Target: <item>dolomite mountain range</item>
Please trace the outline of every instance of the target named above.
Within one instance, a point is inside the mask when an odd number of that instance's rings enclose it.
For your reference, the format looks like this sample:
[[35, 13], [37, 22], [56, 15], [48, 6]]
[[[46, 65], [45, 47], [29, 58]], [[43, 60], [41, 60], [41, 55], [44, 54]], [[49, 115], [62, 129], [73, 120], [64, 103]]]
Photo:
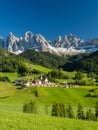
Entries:
[[89, 52], [87, 53], [94, 52], [97, 50], [98, 50], [98, 38], [95, 38], [91, 40], [83, 40], [78, 37], [77, 36], [72, 34], [66, 35], [64, 37], [60, 36], [55, 40], [53, 41], [52, 42], [43, 37], [41, 34], [37, 34], [35, 35], [31, 32], [29, 31], [25, 33], [24, 36], [23, 36], [19, 38], [14, 35], [14, 34], [10, 32], [8, 36], [4, 39], [1, 37], [0, 38], [0, 46], [6, 50], [13, 53], [18, 54], [19, 54], [27, 50], [32, 49], [37, 51], [46, 52], [47, 52], [58, 55], [76, 55], [74, 54]]

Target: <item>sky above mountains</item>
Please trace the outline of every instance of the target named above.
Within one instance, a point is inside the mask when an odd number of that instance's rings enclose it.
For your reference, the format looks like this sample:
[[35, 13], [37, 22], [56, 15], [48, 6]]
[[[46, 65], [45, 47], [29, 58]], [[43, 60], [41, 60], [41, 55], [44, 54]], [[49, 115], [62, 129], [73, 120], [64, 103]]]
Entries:
[[98, 37], [98, 0], [0, 0], [0, 36], [6, 37], [9, 33], [9, 32], [13, 32], [17, 37], [23, 36], [26, 31], [31, 31], [35, 34], [38, 33], [42, 34], [45, 38], [52, 40], [54, 40], [60, 35], [64, 36], [71, 33], [76, 35], [83, 39], [90, 39]]

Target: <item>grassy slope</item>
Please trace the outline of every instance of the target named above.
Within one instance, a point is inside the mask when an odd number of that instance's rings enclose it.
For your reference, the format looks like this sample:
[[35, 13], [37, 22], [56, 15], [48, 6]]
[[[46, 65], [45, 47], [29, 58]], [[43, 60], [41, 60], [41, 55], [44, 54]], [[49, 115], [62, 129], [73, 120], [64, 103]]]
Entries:
[[0, 76], [5, 76], [9, 77], [9, 78], [11, 81], [12, 82], [16, 80], [19, 75], [18, 73], [14, 73], [4, 72], [0, 72]]
[[[62, 118], [46, 116], [47, 115], [41, 115], [43, 114], [41, 111], [40, 115], [29, 114], [25, 114], [21, 113], [22, 111], [22, 106], [24, 102], [28, 102], [31, 99], [35, 99], [41, 104], [50, 104], [54, 102], [63, 102], [66, 104], [70, 104], [73, 106], [77, 106], [78, 103], [80, 103], [84, 106], [90, 107], [94, 107], [95, 103], [96, 102], [98, 98], [89, 98], [84, 96], [91, 90], [91, 87], [71, 88], [72, 89], [60, 88], [30, 88], [27, 90], [28, 89], [19, 90], [18, 88], [17, 90], [15, 85], [10, 83], [6, 83], [0, 82], [0, 129], [5, 130], [20, 130], [18, 129], [25, 130], [33, 130], [31, 129], [38, 130], [81, 130], [97, 130], [98, 126], [98, 123], [94, 122], [83, 121], [72, 119]], [[37, 89], [39, 96], [37, 99], [34, 95], [34, 90]], [[40, 110], [42, 109], [44, 108], [40, 108]]]
[[[36, 88], [22, 89], [23, 90], [16, 89], [16, 87], [15, 85], [10, 83], [6, 83], [0, 82], [0, 110], [17, 111], [22, 111], [22, 105], [27, 102], [31, 100], [32, 99], [37, 100], [38, 104], [39, 104], [43, 105], [48, 104], [52, 105], [51, 104], [58, 101], [58, 102], [62, 102], [67, 105], [70, 104], [74, 107], [78, 107], [76, 106], [80, 103], [85, 107], [94, 107], [95, 105], [95, 103], [98, 99], [98, 98], [90, 97], [86, 97], [86, 96], [92, 88], [93, 87], [89, 87], [73, 88], [69, 89], [65, 88]], [[34, 94], [35, 89], [39, 92], [38, 93], [39, 97], [37, 99]], [[12, 107], [9, 107], [10, 106]]]
[[14, 113], [15, 112], [11, 113], [11, 112], [0, 111], [0, 129], [5, 130], [97, 130], [98, 128], [98, 124], [97, 122], [89, 121], [90, 122], [86, 121], [71, 119], [55, 117], [45, 116], [34, 114], [30, 114]]
[[[45, 73], [46, 74], [52, 70], [39, 65], [35, 65], [30, 63], [25, 62], [25, 65], [32, 70], [35, 69], [39, 71], [41, 73]], [[9, 77], [10, 81], [13, 82], [17, 79], [22, 78], [26, 78], [26, 75], [25, 77], [21, 77], [17, 72], [13, 73], [7, 72], [0, 72], [0, 76], [5, 76]], [[39, 77], [38, 76], [40, 75], [36, 74], [31, 74], [27, 76], [29, 76], [29, 78]]]
[[25, 63], [27, 67], [31, 68], [32, 69], [30, 70], [35, 69], [43, 73], [47, 73], [51, 71], [51, 69], [44, 67], [40, 65], [36, 65], [32, 63], [33, 64], [29, 63]]
[[66, 104], [71, 104], [73, 106], [77, 106], [78, 103], [80, 103], [84, 106], [94, 106], [96, 101], [98, 100], [97, 98], [92, 98], [92, 97], [90, 98], [85, 96], [88, 94], [89, 90], [93, 89], [90, 87], [82, 87], [80, 88], [73, 88], [69, 89], [65, 88], [38, 88], [39, 98], [40, 102], [45, 103], [49, 103], [58, 102], [56, 101], [60, 102], [64, 102]]

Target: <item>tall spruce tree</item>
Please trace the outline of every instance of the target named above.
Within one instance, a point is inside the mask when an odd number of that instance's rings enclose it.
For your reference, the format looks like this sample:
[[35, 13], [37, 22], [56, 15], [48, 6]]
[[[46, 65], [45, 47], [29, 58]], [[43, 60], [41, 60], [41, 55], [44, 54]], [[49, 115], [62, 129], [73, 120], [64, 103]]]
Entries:
[[57, 109], [57, 104], [55, 102], [52, 107], [52, 110], [51, 115], [54, 116], [58, 116]]
[[70, 104], [67, 109], [67, 114], [68, 118], [74, 118], [74, 115], [73, 110]]
[[54, 103], [52, 107], [52, 111], [51, 114], [52, 116], [56, 116], [65, 117], [66, 116], [65, 107], [63, 103]]
[[26, 113], [37, 113], [37, 111], [36, 102], [31, 100], [29, 103], [23, 105], [23, 112]]
[[78, 119], [85, 119], [83, 108], [80, 103], [78, 106], [77, 115]]
[[95, 116], [92, 112], [91, 109], [89, 109], [86, 114], [86, 120], [95, 120]]
[[66, 117], [65, 105], [62, 103], [60, 104], [59, 105], [59, 116], [62, 117]]
[[98, 102], [97, 100], [95, 107], [95, 112], [96, 120], [98, 120]]

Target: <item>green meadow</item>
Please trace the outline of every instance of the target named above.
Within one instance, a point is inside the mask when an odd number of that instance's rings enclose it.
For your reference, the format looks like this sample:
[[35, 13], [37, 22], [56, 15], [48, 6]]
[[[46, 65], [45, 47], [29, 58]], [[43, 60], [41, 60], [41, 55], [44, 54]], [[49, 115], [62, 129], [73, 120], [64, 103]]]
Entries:
[[0, 111], [0, 129], [3, 130], [97, 130], [98, 128], [98, 124], [97, 122], [89, 121], [85, 121], [74, 119], [63, 118], [57, 117], [52, 117], [44, 115], [32, 114], [25, 114], [21, 113], [13, 112]]
[[[97, 97], [92, 97], [86, 96], [90, 93], [92, 94], [91, 90], [97, 87], [92, 86], [88, 87], [87, 86], [83, 86], [76, 88], [64, 88], [54, 87], [48, 88], [34, 87], [30, 87], [26, 89], [20, 89], [20, 86], [15, 86], [15, 84], [13, 82], [17, 75], [16, 73], [11, 73], [13, 74], [8, 74], [12, 82], [8, 83], [9, 82], [0, 82], [0, 129], [3, 130], [97, 130], [98, 126], [98, 123], [93, 121], [85, 121], [81, 120], [64, 118], [56, 117], [52, 117], [50, 116], [51, 112], [51, 108], [52, 104], [56, 102], [60, 103], [64, 103], [66, 108], [69, 105], [71, 105], [73, 109], [75, 114], [76, 114], [78, 103], [79, 105], [80, 102], [83, 107], [85, 112], [90, 108], [94, 111], [95, 104], [98, 99]], [[37, 107], [37, 114], [27, 114], [22, 112], [22, 108], [24, 103], [28, 103], [31, 99], [32, 100], [36, 101]], [[38, 95], [36, 98], [35, 91], [37, 91]], [[46, 108], [47, 106], [48, 112], [45, 111], [45, 106]], [[0, 75], [3, 75], [3, 73], [0, 73]]]

